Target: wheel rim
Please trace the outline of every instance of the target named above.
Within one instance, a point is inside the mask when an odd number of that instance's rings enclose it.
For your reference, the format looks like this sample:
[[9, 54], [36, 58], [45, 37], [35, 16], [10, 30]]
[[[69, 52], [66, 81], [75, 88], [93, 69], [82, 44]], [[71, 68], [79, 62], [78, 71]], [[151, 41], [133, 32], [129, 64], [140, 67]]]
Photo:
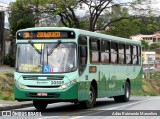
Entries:
[[94, 96], [93, 98], [93, 92], [91, 91], [89, 91], [89, 98], [88, 102], [90, 105], [93, 101]]

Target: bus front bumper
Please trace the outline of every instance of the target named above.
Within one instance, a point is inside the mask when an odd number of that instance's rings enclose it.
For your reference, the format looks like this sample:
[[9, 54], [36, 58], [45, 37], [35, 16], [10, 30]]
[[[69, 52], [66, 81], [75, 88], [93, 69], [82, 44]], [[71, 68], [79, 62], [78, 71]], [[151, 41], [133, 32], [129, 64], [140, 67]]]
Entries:
[[14, 87], [14, 90], [15, 100], [21, 101], [36, 100], [47, 100], [58, 101], [56, 102], [61, 101], [65, 101], [78, 100], [78, 83], [75, 84], [70, 87], [66, 89], [57, 90], [53, 89], [44, 90], [44, 89], [23, 89], [19, 88], [16, 84]]

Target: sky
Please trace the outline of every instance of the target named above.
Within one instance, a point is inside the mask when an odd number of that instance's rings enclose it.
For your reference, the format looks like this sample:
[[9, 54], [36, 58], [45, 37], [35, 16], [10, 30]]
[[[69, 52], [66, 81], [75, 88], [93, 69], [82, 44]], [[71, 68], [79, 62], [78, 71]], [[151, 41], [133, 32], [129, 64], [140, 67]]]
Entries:
[[17, 1], [15, 0], [0, 0], [0, 3], [9, 4], [11, 2]]

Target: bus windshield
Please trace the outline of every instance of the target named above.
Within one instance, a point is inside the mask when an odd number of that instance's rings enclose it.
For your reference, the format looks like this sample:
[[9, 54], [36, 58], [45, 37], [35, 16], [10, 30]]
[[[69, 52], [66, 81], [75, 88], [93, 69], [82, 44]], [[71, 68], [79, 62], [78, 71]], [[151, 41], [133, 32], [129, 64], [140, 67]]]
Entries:
[[77, 68], [77, 59], [76, 48], [76, 44], [74, 43], [61, 43], [57, 42], [59, 43], [39, 43], [31, 44], [32, 43], [24, 44], [17, 44], [17, 55], [16, 68], [18, 72], [44, 72], [49, 73], [56, 72], [60, 73], [65, 72], [71, 72], [76, 70]]

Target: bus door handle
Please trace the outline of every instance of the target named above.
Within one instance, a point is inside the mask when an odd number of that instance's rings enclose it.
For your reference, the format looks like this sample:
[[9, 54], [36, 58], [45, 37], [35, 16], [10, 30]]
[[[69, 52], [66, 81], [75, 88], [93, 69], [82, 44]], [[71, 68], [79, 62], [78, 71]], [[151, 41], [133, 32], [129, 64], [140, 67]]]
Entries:
[[88, 75], [86, 75], [85, 78], [85, 80], [88, 80]]

